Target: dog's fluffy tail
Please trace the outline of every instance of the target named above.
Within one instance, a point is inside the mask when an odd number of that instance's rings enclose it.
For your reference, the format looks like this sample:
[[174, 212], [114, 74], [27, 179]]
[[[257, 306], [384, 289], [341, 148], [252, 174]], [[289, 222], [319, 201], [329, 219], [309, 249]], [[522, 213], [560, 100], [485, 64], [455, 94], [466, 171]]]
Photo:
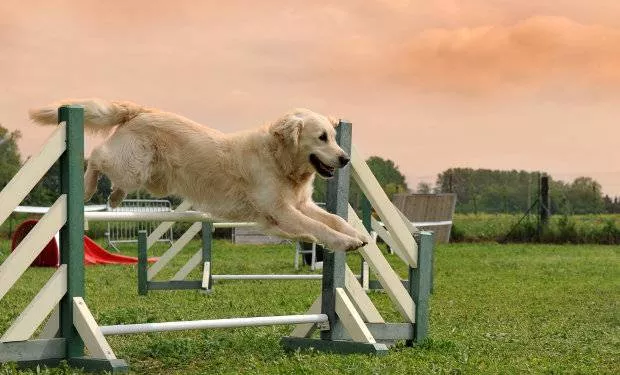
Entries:
[[29, 115], [32, 120], [40, 124], [47, 125], [54, 125], [58, 123], [58, 107], [62, 105], [79, 105], [84, 107], [84, 125], [85, 129], [92, 133], [107, 134], [117, 125], [121, 125], [142, 113], [150, 112], [150, 109], [130, 102], [122, 101], [107, 101], [99, 99], [66, 99], [48, 106], [30, 110]]

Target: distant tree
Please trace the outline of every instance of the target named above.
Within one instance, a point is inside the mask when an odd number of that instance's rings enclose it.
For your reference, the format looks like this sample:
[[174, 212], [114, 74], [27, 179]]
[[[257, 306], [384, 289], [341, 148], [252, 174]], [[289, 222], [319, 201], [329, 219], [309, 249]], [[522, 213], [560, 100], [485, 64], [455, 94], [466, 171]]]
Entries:
[[[391, 200], [394, 194], [408, 191], [405, 176], [399, 170], [397, 165], [391, 160], [382, 158], [378, 156], [371, 156], [366, 162], [381, 186]], [[315, 180], [314, 187], [313, 199], [318, 202], [325, 202], [326, 181], [318, 176]], [[362, 194], [361, 190], [357, 184], [351, 179], [349, 196], [349, 200], [355, 208], [357, 208]]]
[[600, 213], [604, 211], [604, 202], [601, 190], [601, 185], [596, 181], [589, 177], [578, 177], [573, 182], [567, 192], [567, 196], [571, 204], [573, 212], [578, 214], [585, 213]]
[[419, 182], [416, 189], [416, 192], [422, 194], [427, 194], [431, 193], [432, 189], [430, 184], [422, 181], [423, 182]]
[[20, 168], [21, 163], [20, 159], [21, 159], [17, 144], [17, 140], [21, 137], [21, 133], [17, 131], [10, 132], [5, 128], [0, 125], [0, 190], [7, 184]]

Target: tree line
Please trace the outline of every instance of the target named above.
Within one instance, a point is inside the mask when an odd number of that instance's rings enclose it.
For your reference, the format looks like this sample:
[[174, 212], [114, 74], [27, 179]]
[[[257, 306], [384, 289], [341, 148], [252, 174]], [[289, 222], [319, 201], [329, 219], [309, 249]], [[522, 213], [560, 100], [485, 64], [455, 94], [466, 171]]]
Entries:
[[[480, 212], [495, 213], [521, 213], [526, 211], [536, 202], [539, 192], [539, 181], [544, 172], [533, 172], [512, 170], [508, 171], [484, 169], [458, 168], [449, 168], [438, 175], [434, 191], [444, 193], [457, 193], [456, 211], [462, 213], [476, 213]], [[555, 180], [549, 175], [549, 189], [551, 212], [557, 214], [585, 214], [616, 213], [620, 212], [620, 201], [618, 197], [613, 198], [602, 194], [601, 184], [589, 177], [579, 177], [571, 182]], [[428, 190], [428, 185], [422, 187]]]

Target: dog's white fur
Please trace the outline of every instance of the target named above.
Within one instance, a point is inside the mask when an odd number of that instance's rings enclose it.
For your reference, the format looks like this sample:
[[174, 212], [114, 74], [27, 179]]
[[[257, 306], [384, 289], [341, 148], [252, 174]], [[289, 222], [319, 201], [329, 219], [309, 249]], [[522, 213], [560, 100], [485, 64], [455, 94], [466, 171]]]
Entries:
[[95, 192], [99, 175], [104, 173], [112, 182], [113, 189], [109, 199], [111, 206], [117, 206], [129, 191], [145, 188], [155, 196], [178, 195], [192, 202], [195, 208], [209, 213], [219, 219], [235, 221], [256, 221], [266, 231], [285, 237], [321, 243], [333, 250], [346, 251], [357, 249], [369, 240], [338, 216], [329, 213], [317, 206], [311, 198], [315, 170], [327, 177], [348, 161], [348, 155], [336, 144], [334, 123], [324, 116], [306, 109], [297, 109], [268, 125], [257, 130], [228, 134], [200, 125], [182, 116], [128, 102], [91, 99], [62, 101], [46, 107], [30, 110], [30, 118], [41, 124], [57, 124], [57, 107], [64, 104], [80, 105], [84, 107], [85, 127], [90, 132], [108, 134], [117, 127], [103, 144], [92, 151], [85, 174], [85, 199], [90, 199]]

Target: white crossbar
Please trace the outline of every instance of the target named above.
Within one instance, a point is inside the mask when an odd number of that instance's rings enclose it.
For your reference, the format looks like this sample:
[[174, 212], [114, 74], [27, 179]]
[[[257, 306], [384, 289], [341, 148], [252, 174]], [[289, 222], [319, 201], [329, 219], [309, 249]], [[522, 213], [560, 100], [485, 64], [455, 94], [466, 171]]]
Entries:
[[[147, 248], [149, 248], [167, 232], [174, 224], [174, 222], [161, 222], [159, 226], [148, 236], [147, 241]], [[173, 212], [185, 212], [191, 208], [192, 203], [188, 201], [183, 201]]]
[[54, 163], [62, 154], [66, 148], [66, 127], [65, 122], [61, 123], [48, 140], [41, 151], [35, 156], [31, 157], [4, 188], [0, 192], [0, 224], [2, 224], [19, 204], [27, 195]]
[[67, 291], [67, 266], [62, 264], [34, 298], [0, 339], [0, 342], [11, 342], [28, 340], [49, 314], [60, 301]]
[[0, 266], [0, 298], [1, 300], [8, 291], [30, 265], [46, 245], [66, 222], [66, 217], [67, 199], [66, 195], [61, 195], [52, 206], [50, 209], [34, 227]]
[[222, 274], [220, 275], [212, 275], [212, 280], [318, 280], [322, 279], [322, 274], [248, 274], [234, 275]]
[[152, 279], [170, 262], [197, 233], [201, 230], [202, 226], [200, 222], [195, 222], [166, 252], [147, 270], [147, 279], [150, 280]]
[[[369, 244], [358, 250], [359, 252], [368, 263], [375, 273], [380, 282], [397, 309], [408, 322], [415, 323], [415, 318], [414, 311], [415, 305], [413, 300], [403, 285], [398, 275], [392, 268], [375, 243], [371, 241]], [[348, 219], [350, 224], [355, 228], [370, 237], [368, 232], [351, 206], [349, 205]]]
[[417, 268], [417, 244], [413, 238], [411, 232], [398, 213], [396, 209], [387, 196], [381, 187], [370, 169], [358, 153], [354, 147], [352, 147], [351, 154], [351, 173], [360, 188], [384, 222], [398, 246], [402, 250], [405, 261], [413, 268]]
[[235, 318], [210, 320], [182, 321], [120, 325], [102, 326], [99, 328], [104, 335], [119, 335], [171, 331], [197, 329], [206, 329], [229, 328], [257, 326], [296, 324], [317, 323], [329, 322], [326, 314], [308, 314], [306, 315], [288, 315], [282, 316], [260, 317]]

